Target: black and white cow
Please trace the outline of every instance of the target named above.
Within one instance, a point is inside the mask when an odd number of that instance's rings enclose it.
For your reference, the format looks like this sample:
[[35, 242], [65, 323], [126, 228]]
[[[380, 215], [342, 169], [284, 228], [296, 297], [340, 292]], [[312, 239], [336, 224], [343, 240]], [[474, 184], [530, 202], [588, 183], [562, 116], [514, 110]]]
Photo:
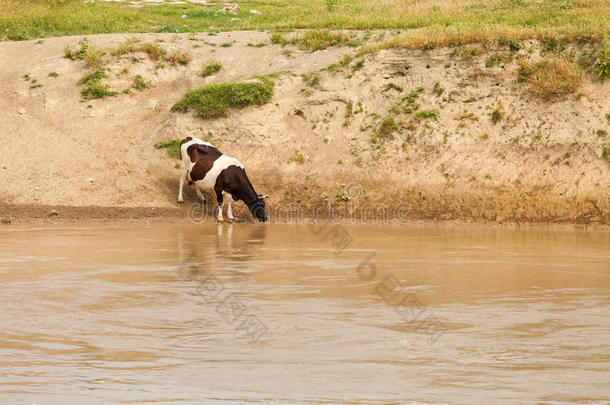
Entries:
[[233, 201], [241, 200], [246, 204], [253, 215], [262, 222], [266, 222], [265, 201], [266, 195], [262, 196], [256, 193], [247, 176], [242, 164], [236, 159], [223, 154], [213, 145], [198, 138], [188, 137], [181, 141], [181, 149], [182, 169], [178, 199], [178, 203], [183, 203], [183, 184], [185, 180], [196, 185], [198, 196], [204, 201], [201, 190], [213, 189], [216, 195], [219, 208], [218, 215], [218, 222], [223, 221], [222, 207], [224, 199], [228, 200], [227, 216], [229, 221], [233, 221], [232, 206]]

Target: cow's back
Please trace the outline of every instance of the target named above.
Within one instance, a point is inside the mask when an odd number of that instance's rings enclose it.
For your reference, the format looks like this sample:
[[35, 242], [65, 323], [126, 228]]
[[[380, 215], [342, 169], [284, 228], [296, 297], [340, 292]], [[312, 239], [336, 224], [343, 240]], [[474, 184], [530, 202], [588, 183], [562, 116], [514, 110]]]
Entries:
[[236, 159], [225, 155], [221, 155], [210, 165], [202, 161], [196, 163], [191, 172], [191, 178], [199, 187], [210, 188], [214, 188], [218, 177], [222, 171], [231, 166], [236, 166], [243, 169], [242, 164]]

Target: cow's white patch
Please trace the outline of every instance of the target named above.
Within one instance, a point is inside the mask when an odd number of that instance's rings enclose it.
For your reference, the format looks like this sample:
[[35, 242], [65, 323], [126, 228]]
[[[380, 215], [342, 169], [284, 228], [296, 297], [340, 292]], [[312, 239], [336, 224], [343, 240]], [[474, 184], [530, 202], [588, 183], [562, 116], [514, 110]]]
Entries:
[[[181, 175], [179, 185], [178, 202], [181, 203], [183, 202], [183, 189], [184, 183], [186, 179], [187, 173], [191, 170], [195, 163], [191, 162], [190, 158], [187, 153], [188, 147], [194, 144], [201, 144], [213, 147], [215, 146], [210, 143], [202, 140], [198, 138], [193, 137], [191, 140], [181, 145], [181, 153], [182, 157], [181, 164]], [[203, 197], [197, 188], [199, 198], [203, 201]]]
[[213, 189], [216, 183], [217, 178], [223, 170], [231, 166], [236, 166], [243, 169], [243, 165], [236, 159], [225, 155], [221, 155], [218, 159], [215, 160], [211, 169], [206, 173], [204, 178], [195, 182], [196, 186], [202, 189]]

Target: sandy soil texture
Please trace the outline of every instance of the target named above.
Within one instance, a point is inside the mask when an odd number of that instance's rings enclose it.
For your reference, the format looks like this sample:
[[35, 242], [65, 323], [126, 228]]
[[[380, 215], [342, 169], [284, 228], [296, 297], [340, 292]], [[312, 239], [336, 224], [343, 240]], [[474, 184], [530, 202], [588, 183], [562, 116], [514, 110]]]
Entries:
[[[578, 95], [547, 104], [532, 97], [524, 84], [516, 82], [518, 64], [514, 54], [511, 61], [486, 68], [487, 54], [466, 58], [451, 55], [451, 48], [427, 51], [389, 50], [357, 58], [341, 71], [322, 71], [317, 76], [300, 77], [338, 62], [344, 54], [355, 52], [352, 48], [331, 48], [313, 53], [269, 43], [269, 34], [262, 32], [232, 32], [215, 35], [161, 34], [137, 35], [141, 40], [155, 42], [169, 49], [187, 49], [194, 59], [186, 66], [160, 65], [143, 54], [124, 55], [111, 62], [107, 83], [120, 94], [114, 97], [82, 101], [78, 81], [88, 70], [83, 61], [64, 58], [64, 47], [77, 48], [82, 36], [0, 44], [0, 189], [1, 215], [10, 214], [17, 206], [139, 208], [179, 209], [176, 204], [178, 170], [166, 151], [154, 149], [156, 142], [188, 136], [208, 137], [225, 153], [241, 160], [258, 192], [270, 194], [269, 209], [297, 205], [306, 212], [319, 204], [363, 217], [366, 210], [386, 210], [389, 216], [429, 219], [453, 219], [501, 222], [534, 222], [610, 224], [610, 164], [602, 156], [603, 147], [609, 148], [610, 80], [603, 84], [588, 74]], [[276, 77], [275, 95], [269, 104], [230, 111], [227, 117], [204, 121], [189, 113], [172, 113], [169, 108], [188, 91], [208, 83], [248, 80], [253, 76], [282, 71], [293, 72]], [[102, 47], [113, 46], [130, 35], [87, 36], [90, 42]], [[202, 65], [213, 60], [221, 61], [223, 70], [205, 79], [200, 76]], [[130, 88], [137, 73], [151, 86], [144, 90], [121, 94], [122, 89]], [[534, 41], [518, 52], [525, 58], [537, 58]], [[404, 112], [409, 94], [415, 91], [418, 111]], [[439, 118], [415, 118], [416, 112], [438, 109]], [[382, 137], [382, 123], [392, 110], [394, 122]], [[495, 125], [489, 115], [498, 107], [504, 115]], [[187, 203], [195, 201], [194, 189], [186, 192]], [[247, 46], [259, 43], [268, 43], [262, 47]]]

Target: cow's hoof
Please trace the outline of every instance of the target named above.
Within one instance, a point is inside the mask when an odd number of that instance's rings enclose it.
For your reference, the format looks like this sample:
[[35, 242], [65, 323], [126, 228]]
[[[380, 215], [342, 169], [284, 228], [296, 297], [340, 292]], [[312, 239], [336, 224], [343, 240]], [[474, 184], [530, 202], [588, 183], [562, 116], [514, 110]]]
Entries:
[[180, 205], [184, 204], [184, 201], [177, 200], [179, 201], [176, 202]]
[[234, 218], [228, 218], [228, 222], [231, 223], [233, 223], [234, 222]]

